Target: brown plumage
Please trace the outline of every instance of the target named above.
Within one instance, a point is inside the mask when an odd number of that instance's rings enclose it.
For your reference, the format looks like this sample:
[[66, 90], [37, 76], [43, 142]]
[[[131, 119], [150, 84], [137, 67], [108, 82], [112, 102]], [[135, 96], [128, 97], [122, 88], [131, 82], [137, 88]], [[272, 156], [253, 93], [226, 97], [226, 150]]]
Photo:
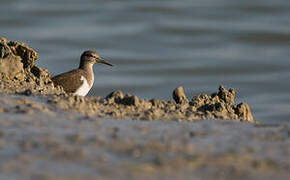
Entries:
[[[91, 88], [93, 84], [94, 80], [94, 76], [92, 66], [93, 68], [93, 64], [97, 63], [101, 63], [112, 66], [111, 64], [107, 62], [98, 55], [95, 51], [89, 50], [90, 51], [86, 51], [81, 55], [79, 68], [65, 73], [60, 74], [52, 78], [52, 80], [55, 86], [62, 86], [65, 92], [68, 93], [72, 93], [76, 95], [85, 96]], [[81, 89], [84, 88], [86, 89]]]
[[[60, 85], [58, 86], [62, 86], [65, 92], [68, 93], [75, 93], [78, 88], [83, 84], [83, 80], [81, 80], [81, 76], [86, 77], [88, 77], [89, 76], [87, 72], [85, 70], [81, 69], [76, 69], [71, 71], [70, 71], [56, 76], [52, 78], [52, 80], [55, 86]], [[89, 84], [93, 83], [89, 81], [88, 81]]]

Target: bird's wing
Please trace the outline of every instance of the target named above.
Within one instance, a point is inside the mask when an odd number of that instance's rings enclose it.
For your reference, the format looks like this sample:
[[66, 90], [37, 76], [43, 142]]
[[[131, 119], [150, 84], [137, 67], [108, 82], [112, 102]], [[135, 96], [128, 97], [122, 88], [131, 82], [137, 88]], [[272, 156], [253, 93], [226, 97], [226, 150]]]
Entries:
[[83, 75], [84, 77], [83, 72], [78, 69], [69, 72], [58, 75], [52, 78], [52, 80], [55, 86], [60, 85], [58, 86], [62, 86], [65, 92], [68, 93], [73, 93], [83, 84], [83, 80], [81, 78]]

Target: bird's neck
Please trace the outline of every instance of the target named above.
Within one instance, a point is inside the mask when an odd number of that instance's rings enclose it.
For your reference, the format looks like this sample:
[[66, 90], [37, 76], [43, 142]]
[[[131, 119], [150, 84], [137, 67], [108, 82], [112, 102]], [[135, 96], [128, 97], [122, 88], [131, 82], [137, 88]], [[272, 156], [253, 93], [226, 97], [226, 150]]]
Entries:
[[86, 63], [84, 64], [80, 64], [79, 70], [80, 69], [81, 69], [85, 71], [87, 73], [88, 77], [87, 77], [89, 85], [91, 86], [93, 84], [94, 80], [93, 66], [94, 65], [90, 63]]

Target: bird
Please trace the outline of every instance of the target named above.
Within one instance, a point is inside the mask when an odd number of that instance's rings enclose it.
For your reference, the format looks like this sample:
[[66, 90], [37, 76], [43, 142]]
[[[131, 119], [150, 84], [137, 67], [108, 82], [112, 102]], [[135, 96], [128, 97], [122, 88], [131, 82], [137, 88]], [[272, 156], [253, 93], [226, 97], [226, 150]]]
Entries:
[[94, 77], [93, 66], [95, 63], [99, 63], [104, 64], [110, 66], [114, 66], [108, 62], [98, 55], [95, 51], [91, 50], [86, 50], [88, 51], [85, 51], [81, 54], [79, 68], [60, 74], [55, 76], [51, 78], [52, 81], [55, 86], [61, 86], [66, 93], [70, 93], [74, 95], [82, 96], [86, 96], [92, 87], [94, 82]]

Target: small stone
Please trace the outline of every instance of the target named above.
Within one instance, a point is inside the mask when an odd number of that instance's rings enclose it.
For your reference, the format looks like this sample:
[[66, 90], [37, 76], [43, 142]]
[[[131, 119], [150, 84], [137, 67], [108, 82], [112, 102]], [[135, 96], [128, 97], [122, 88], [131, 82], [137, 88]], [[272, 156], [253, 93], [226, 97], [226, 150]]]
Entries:
[[188, 103], [188, 99], [186, 97], [182, 86], [178, 86], [180, 87], [175, 88], [173, 92], [173, 98], [177, 104], [183, 104]]

